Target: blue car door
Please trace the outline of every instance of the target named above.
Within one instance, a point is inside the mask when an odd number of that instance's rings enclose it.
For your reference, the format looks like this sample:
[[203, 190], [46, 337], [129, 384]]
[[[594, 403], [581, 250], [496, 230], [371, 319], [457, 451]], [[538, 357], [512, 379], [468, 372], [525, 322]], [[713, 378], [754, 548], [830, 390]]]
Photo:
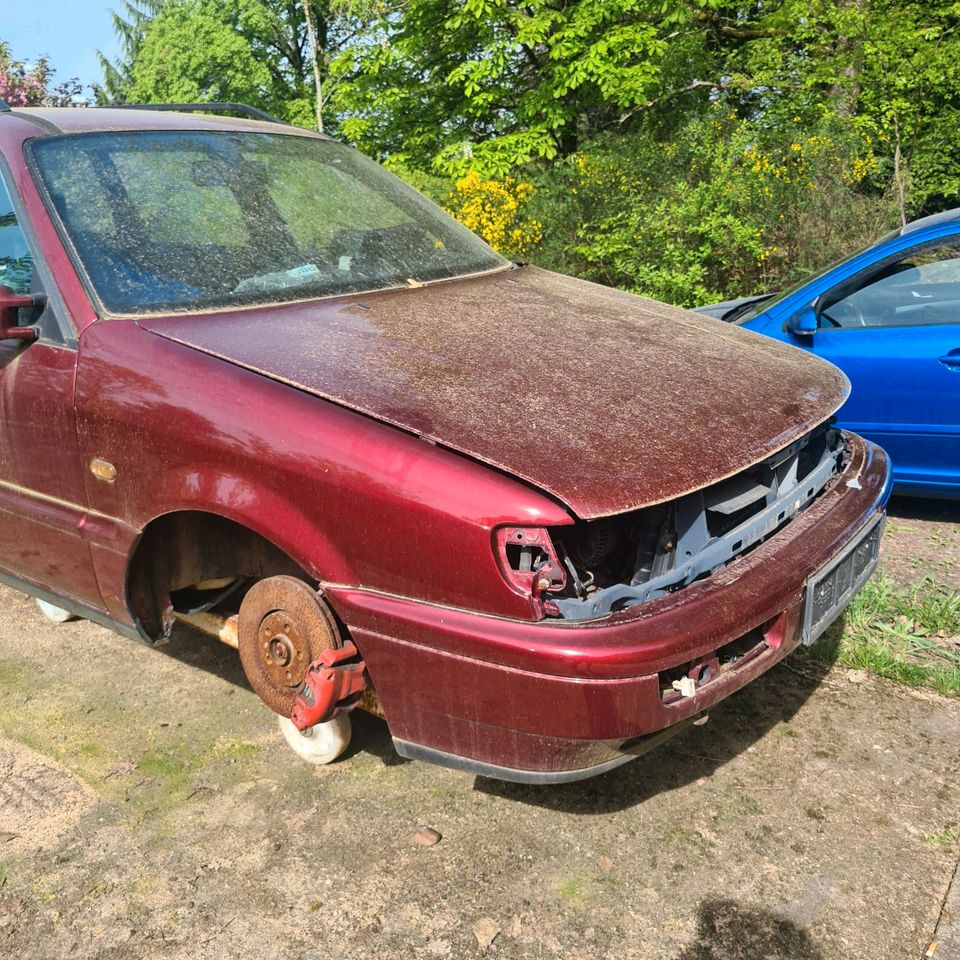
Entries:
[[818, 330], [813, 336], [798, 338], [811, 351], [842, 368], [851, 381], [852, 394], [839, 415], [841, 424], [886, 448], [892, 459], [899, 493], [922, 493], [932, 488], [960, 490], [960, 239], [953, 237], [924, 243], [892, 256], [827, 292], [818, 300]]

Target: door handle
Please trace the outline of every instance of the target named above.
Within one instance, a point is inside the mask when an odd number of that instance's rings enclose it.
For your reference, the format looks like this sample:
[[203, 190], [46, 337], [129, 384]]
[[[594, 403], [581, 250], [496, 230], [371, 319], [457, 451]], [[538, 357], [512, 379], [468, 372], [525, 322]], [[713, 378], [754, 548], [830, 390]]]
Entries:
[[939, 358], [939, 362], [952, 370], [960, 371], [960, 349], [955, 349]]

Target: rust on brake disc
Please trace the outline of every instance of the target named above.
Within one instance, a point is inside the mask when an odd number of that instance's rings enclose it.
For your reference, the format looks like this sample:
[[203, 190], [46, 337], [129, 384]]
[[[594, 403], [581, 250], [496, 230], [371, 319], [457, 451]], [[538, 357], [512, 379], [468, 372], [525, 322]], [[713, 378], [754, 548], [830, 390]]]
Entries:
[[341, 647], [342, 641], [333, 615], [324, 601], [309, 584], [290, 576], [276, 576], [259, 581], [248, 591], [240, 607], [238, 628], [240, 657], [249, 682], [260, 698], [277, 713], [288, 715], [292, 709], [297, 689], [302, 682], [308, 666], [328, 647]]

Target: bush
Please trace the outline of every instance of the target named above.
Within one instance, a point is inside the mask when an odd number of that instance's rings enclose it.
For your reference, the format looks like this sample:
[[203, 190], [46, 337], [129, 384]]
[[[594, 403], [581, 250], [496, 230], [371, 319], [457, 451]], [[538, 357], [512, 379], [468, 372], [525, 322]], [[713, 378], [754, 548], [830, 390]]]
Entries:
[[510, 177], [484, 179], [474, 170], [455, 180], [453, 191], [446, 200], [446, 209], [465, 225], [479, 235], [496, 250], [508, 256], [523, 257], [533, 251], [541, 239], [542, 229], [539, 220], [528, 216], [528, 206], [534, 189], [530, 183]]
[[892, 204], [870, 189], [869, 177], [876, 166], [871, 143], [863, 136], [843, 131], [764, 130], [729, 113], [717, 102], [706, 118], [694, 119], [663, 144], [652, 131], [596, 140], [532, 177], [534, 188], [529, 199], [529, 216], [543, 223], [543, 239], [532, 259], [545, 266], [666, 301], [688, 306], [776, 289], [874, 239], [896, 219]]

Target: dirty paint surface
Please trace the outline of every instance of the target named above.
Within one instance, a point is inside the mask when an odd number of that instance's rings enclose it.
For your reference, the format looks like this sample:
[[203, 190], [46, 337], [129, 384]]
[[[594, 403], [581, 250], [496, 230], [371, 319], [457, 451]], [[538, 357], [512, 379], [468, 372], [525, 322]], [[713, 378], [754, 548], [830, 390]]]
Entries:
[[[29, 107], [16, 109], [15, 114], [34, 118], [52, 125], [66, 133], [77, 133], [119, 130], [145, 130], [166, 129], [236, 131], [283, 133], [285, 125], [270, 123], [238, 117], [187, 112], [101, 108], [92, 108], [80, 110], [68, 108]], [[329, 139], [316, 132], [298, 127], [294, 128], [288, 127], [286, 132], [319, 139]]]
[[553, 494], [583, 519], [609, 515], [669, 500], [742, 470], [788, 444], [837, 410], [847, 395], [848, 381], [835, 368], [792, 348], [714, 320], [597, 285], [529, 267], [481, 278], [338, 300], [187, 317], [138, 320], [146, 329], [382, 420], [507, 471]]

